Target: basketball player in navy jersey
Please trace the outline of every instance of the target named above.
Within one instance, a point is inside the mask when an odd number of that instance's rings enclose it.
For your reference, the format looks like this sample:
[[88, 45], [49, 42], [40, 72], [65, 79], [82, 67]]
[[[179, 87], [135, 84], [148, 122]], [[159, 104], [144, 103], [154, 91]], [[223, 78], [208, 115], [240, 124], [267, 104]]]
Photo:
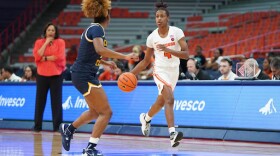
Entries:
[[106, 48], [107, 44], [105, 37], [105, 33], [104, 29], [108, 26], [110, 19], [109, 12], [111, 8], [111, 1], [107, 0], [82, 0], [82, 10], [86, 17], [90, 17], [94, 18], [95, 23], [91, 23], [84, 31], [81, 37], [80, 45], [77, 58], [71, 69], [72, 75], [72, 81], [74, 85], [84, 97], [88, 105], [89, 109], [81, 114], [72, 124], [64, 124], [64, 123], [60, 125], [60, 131], [62, 138], [62, 143], [65, 150], [70, 151], [70, 142], [76, 129], [83, 125], [88, 123], [95, 119], [96, 119], [88, 145], [83, 151], [83, 155], [88, 156], [103, 155], [100, 151], [96, 150], [95, 148], [112, 115], [112, 111], [110, 106], [106, 95], [100, 83], [96, 74], [99, 68], [100, 64], [108, 65], [112, 68], [116, 68], [116, 64], [110, 61], [106, 61], [102, 60], [102, 57], [107, 57], [112, 58], [129, 60], [132, 59], [136, 61], [140, 58], [132, 53], [128, 55], [125, 55], [111, 50]]

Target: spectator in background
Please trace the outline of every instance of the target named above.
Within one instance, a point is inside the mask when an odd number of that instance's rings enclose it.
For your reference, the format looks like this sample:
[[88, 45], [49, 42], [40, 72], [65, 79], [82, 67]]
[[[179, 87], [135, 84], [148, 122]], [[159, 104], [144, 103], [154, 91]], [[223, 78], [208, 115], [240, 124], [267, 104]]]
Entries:
[[11, 67], [7, 65], [5, 66], [1, 69], [1, 77], [2, 81], [17, 82], [19, 82], [23, 80], [18, 76], [14, 74], [12, 67]]
[[154, 67], [153, 69], [155, 61], [154, 54], [151, 58], [150, 64], [147, 66], [145, 70], [141, 71], [138, 75], [138, 79], [143, 80], [153, 80], [153, 75]]
[[[1, 53], [0, 54], [0, 66], [1, 70], [3, 66], [4, 68], [5, 62], [5, 60]], [[1, 82], [1, 78], [0, 80]]]
[[210, 75], [205, 71], [200, 68], [200, 64], [199, 63], [196, 59], [192, 58], [189, 58], [187, 62], [187, 65], [188, 73], [186, 73], [186, 79], [195, 80], [211, 80]]
[[280, 80], [280, 57], [276, 57], [272, 59], [270, 65], [272, 73], [272, 80]]
[[139, 79], [142, 80], [153, 80], [153, 70], [152, 66], [154, 65], [154, 61], [151, 62], [151, 67], [147, 69], [140, 72], [139, 75], [140, 76]]
[[219, 69], [222, 75], [222, 76], [217, 79], [220, 80], [236, 80], [234, 79], [238, 76], [232, 72], [232, 66], [233, 62], [228, 58], [223, 58], [220, 63], [220, 65]]
[[256, 60], [252, 58], [249, 59], [247, 59], [244, 63], [245, 65], [246, 73], [249, 74], [245, 76], [250, 77], [254, 77], [259, 80], [268, 80], [270, 79], [268, 75], [267, 75], [260, 69], [258, 64]]
[[214, 70], [212, 71], [217, 71], [219, 68], [220, 61], [222, 60], [223, 56], [222, 57], [223, 53], [223, 49], [219, 48], [214, 51], [214, 56], [211, 60], [210, 63], [207, 64], [207, 69]]
[[125, 71], [123, 63], [120, 61], [115, 61], [115, 62], [117, 66], [117, 68], [113, 69], [109, 68], [111, 67], [109, 66], [104, 65], [104, 72], [102, 72], [98, 78], [99, 80], [104, 81], [110, 81], [117, 80], [120, 74]]
[[77, 46], [76, 45], [72, 45], [70, 49], [67, 53], [66, 60], [67, 61], [66, 64], [68, 65], [72, 65], [76, 59], [77, 57]]
[[130, 72], [140, 61], [144, 59], [145, 55], [145, 54], [141, 48], [141, 47], [140, 45], [136, 45], [132, 48], [132, 52], [136, 54], [139, 58], [139, 61], [135, 61], [131, 60], [128, 61], [128, 66]]
[[33, 53], [37, 67], [37, 74], [36, 81], [37, 83], [36, 94], [35, 119], [34, 131], [42, 131], [42, 125], [43, 115], [46, 103], [48, 91], [50, 90], [51, 102], [52, 113], [53, 125], [53, 131], [58, 131], [60, 123], [62, 123], [62, 86], [63, 78], [62, 73], [65, 69], [66, 60], [65, 55], [65, 43], [63, 39], [59, 38], [59, 34], [57, 26], [49, 22], [44, 28], [43, 33], [43, 38], [37, 39], [34, 46]]
[[117, 67], [114, 71], [115, 76], [116, 74], [116, 79], [117, 81], [119, 77], [124, 71], [125, 73], [125, 68], [123, 63], [121, 61], [117, 61], [115, 62], [117, 66]]
[[103, 67], [104, 71], [99, 75], [98, 80], [103, 81], [109, 81], [116, 80], [116, 76], [117, 77], [114, 73], [114, 69], [111, 69], [111, 67], [106, 65], [103, 65]]
[[36, 81], [36, 70], [34, 66], [30, 65], [29, 65], [25, 67], [24, 68], [24, 76], [22, 77], [22, 81], [25, 81], [23, 82], [28, 81]]
[[66, 81], [70, 81], [72, 80], [71, 77], [70, 69], [77, 57], [77, 47], [76, 45], [72, 45], [68, 52], [67, 51], [66, 58], [66, 68], [64, 72], [63, 73], [63, 79]]
[[271, 80], [272, 77], [272, 72], [270, 66], [270, 58], [265, 58], [263, 62], [263, 72], [270, 77]]
[[200, 68], [203, 69], [205, 69], [206, 63], [206, 59], [204, 55], [202, 53], [203, 50], [201, 46], [197, 45], [195, 50], [196, 54], [194, 57], [198, 62], [200, 64]]
[[1, 67], [0, 74], [0, 81], [4, 81], [4, 79], [2, 73], [2, 69]]

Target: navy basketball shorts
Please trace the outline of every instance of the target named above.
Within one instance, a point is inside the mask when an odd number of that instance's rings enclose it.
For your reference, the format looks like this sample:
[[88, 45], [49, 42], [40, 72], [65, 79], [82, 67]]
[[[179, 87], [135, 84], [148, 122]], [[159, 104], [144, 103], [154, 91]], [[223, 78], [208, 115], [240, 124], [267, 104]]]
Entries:
[[100, 82], [96, 76], [96, 74], [88, 73], [72, 72], [71, 74], [72, 82], [79, 92], [84, 96], [89, 95], [92, 87], [98, 88], [102, 87], [101, 83]]

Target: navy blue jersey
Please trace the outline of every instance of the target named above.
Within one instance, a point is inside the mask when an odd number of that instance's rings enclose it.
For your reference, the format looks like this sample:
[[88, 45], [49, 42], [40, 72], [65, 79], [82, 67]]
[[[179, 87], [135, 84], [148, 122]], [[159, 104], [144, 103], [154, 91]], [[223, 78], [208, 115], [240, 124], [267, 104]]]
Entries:
[[102, 86], [100, 83], [96, 74], [99, 68], [101, 57], [96, 51], [93, 44], [93, 39], [99, 37], [103, 39], [104, 44], [105, 48], [107, 46], [107, 42], [105, 38], [105, 33], [103, 28], [100, 24], [94, 23], [92, 23], [83, 33], [81, 36], [80, 47], [79, 47], [77, 59], [71, 68], [71, 74], [72, 82], [77, 89], [85, 96], [91, 93], [90, 92], [91, 87], [96, 87], [98, 88]]
[[78, 51], [78, 55], [76, 60], [71, 69], [72, 72], [85, 73], [92, 74], [96, 74], [99, 68], [101, 58], [102, 58], [96, 51], [93, 44], [93, 39], [99, 37], [103, 39], [105, 48], [107, 46], [107, 42], [105, 38], [105, 33], [103, 28], [100, 24], [96, 23], [92, 23], [82, 34], [81, 37], [80, 46]]

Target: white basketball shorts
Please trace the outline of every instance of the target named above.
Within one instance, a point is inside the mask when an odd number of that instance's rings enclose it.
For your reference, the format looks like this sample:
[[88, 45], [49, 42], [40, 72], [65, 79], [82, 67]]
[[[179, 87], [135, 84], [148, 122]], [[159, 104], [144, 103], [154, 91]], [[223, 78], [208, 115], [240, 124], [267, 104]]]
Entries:
[[165, 85], [172, 88], [172, 90], [173, 92], [175, 88], [178, 81], [179, 73], [179, 66], [177, 67], [158, 67], [154, 66], [153, 77], [156, 84], [158, 88], [158, 94], [161, 95], [162, 90], [164, 85]]

